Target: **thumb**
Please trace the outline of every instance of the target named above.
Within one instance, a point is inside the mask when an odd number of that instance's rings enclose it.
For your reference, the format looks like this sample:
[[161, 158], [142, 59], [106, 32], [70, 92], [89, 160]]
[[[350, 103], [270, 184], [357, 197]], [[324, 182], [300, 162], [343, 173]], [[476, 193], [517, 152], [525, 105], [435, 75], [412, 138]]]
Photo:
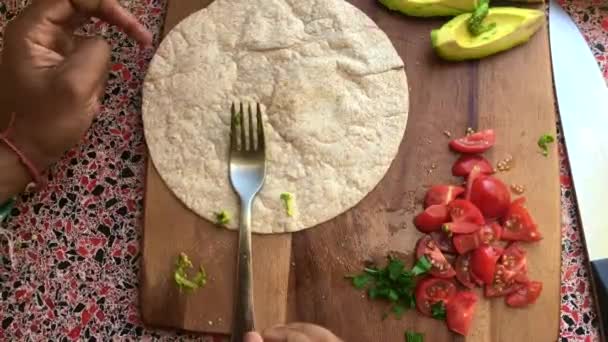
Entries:
[[259, 333], [255, 332], [250, 332], [246, 334], [244, 338], [244, 342], [263, 342], [263, 340]]
[[75, 42], [75, 47], [71, 54], [67, 56], [60, 68], [57, 68], [58, 76], [67, 88], [70, 94], [76, 100], [96, 100], [100, 97], [99, 89], [103, 90], [108, 74], [110, 59], [110, 48], [106, 41], [100, 38], [77, 38]]

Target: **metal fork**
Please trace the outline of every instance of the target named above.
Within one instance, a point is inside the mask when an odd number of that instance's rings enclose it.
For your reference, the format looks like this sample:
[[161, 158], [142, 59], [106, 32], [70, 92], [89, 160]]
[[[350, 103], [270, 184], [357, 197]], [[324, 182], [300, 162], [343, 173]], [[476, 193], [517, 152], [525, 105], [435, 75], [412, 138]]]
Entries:
[[[256, 104], [256, 129], [254, 129], [252, 107], [248, 106], [248, 121], [245, 117], [242, 103], [240, 103], [238, 113], [234, 102], [231, 107], [231, 142], [229, 164], [230, 181], [234, 190], [240, 198], [241, 206], [237, 263], [236, 294], [231, 342], [242, 342], [246, 333], [254, 330], [253, 290], [252, 267], [251, 228], [251, 214], [253, 200], [264, 184], [266, 170], [265, 151], [265, 141], [260, 103]], [[248, 124], [248, 133], [246, 137], [246, 120]]]

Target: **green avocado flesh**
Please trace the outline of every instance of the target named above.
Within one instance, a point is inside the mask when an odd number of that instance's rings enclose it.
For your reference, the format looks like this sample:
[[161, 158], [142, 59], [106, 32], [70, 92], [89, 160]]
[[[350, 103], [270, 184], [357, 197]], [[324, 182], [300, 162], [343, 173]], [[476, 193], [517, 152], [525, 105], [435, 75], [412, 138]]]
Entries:
[[495, 7], [490, 9], [485, 19], [484, 24], [496, 23], [496, 27], [477, 36], [471, 35], [467, 27], [467, 21], [471, 15], [470, 13], [459, 15], [448, 22], [441, 27], [431, 32], [431, 44], [439, 56], [446, 60], [457, 61], [483, 58], [527, 42], [534, 33], [543, 25], [545, 17], [544, 12], [538, 10], [507, 7]]
[[453, 16], [468, 12], [473, 12], [477, 4], [478, 0], [379, 0], [383, 5], [392, 10], [397, 11], [410, 16], [423, 17], [446, 16]]

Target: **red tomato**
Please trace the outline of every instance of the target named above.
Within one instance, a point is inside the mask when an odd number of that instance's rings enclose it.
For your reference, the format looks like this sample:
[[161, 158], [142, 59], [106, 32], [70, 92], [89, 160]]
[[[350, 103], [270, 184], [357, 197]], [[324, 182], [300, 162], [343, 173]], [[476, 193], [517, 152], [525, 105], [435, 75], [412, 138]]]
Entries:
[[452, 175], [457, 176], [467, 177], [470, 173], [474, 166], [478, 166], [480, 172], [484, 174], [491, 174], [495, 172], [492, 166], [489, 161], [482, 156], [478, 155], [462, 155], [455, 163], [452, 168]]
[[414, 219], [414, 224], [420, 232], [427, 233], [441, 229], [442, 224], [448, 222], [450, 218], [448, 210], [446, 205], [432, 205], [427, 208], [421, 213], [417, 215]]
[[527, 271], [527, 264], [526, 251], [521, 248], [517, 243], [513, 243], [506, 248], [499, 261], [495, 279], [500, 276], [503, 283], [522, 282], [528, 282]]
[[466, 200], [456, 199], [449, 204], [448, 207], [449, 212], [452, 222], [468, 222], [480, 225], [483, 225], [485, 222], [483, 216], [477, 207], [469, 201]]
[[487, 150], [492, 147], [495, 143], [496, 138], [495, 133], [493, 129], [488, 129], [486, 130], [480, 131], [464, 137], [460, 138], [454, 139], [450, 141], [449, 145], [451, 149], [457, 152], [464, 153], [481, 153]]
[[505, 299], [506, 304], [512, 307], [524, 307], [535, 302], [539, 297], [543, 287], [543, 283], [536, 281], [530, 281], [526, 283], [518, 283], [514, 292], [508, 295]]
[[441, 251], [445, 253], [455, 254], [457, 252], [452, 242], [452, 238], [450, 237], [446, 234], [442, 232], [438, 231], [439, 232], [432, 232], [431, 235], [433, 239], [436, 243]]
[[436, 303], [442, 301], [447, 305], [456, 292], [456, 286], [452, 281], [444, 279], [431, 277], [428, 277], [418, 282], [415, 293], [416, 306], [420, 313], [431, 317], [431, 306]]
[[503, 233], [501, 239], [509, 241], [537, 241], [543, 239], [536, 224], [527, 210], [524, 206], [525, 198], [520, 198], [512, 202], [503, 220]]
[[454, 295], [450, 301], [446, 306], [446, 316], [447, 324], [449, 329], [464, 336], [468, 334], [472, 322], [473, 316], [478, 299], [477, 295], [475, 293], [468, 291], [460, 291]]
[[464, 234], [473, 233], [479, 230], [482, 227], [479, 225], [474, 223], [466, 222], [460, 221], [462, 222], [452, 222], [446, 223], [442, 225], [442, 230], [449, 234], [455, 233], [460, 234]]
[[491, 284], [493, 281], [497, 262], [500, 256], [502, 251], [500, 249], [490, 246], [485, 245], [479, 247], [472, 252], [471, 259], [471, 270], [473, 274], [486, 284]]
[[478, 207], [485, 218], [496, 218], [501, 217], [508, 211], [511, 201], [509, 188], [504, 183], [497, 178], [492, 176], [482, 176], [475, 179], [472, 184], [470, 194], [470, 201]]
[[424, 256], [428, 259], [432, 266], [429, 272], [432, 276], [443, 278], [450, 278], [455, 275], [455, 271], [449, 262], [442, 253], [433, 239], [430, 235], [426, 235], [418, 240], [416, 248], [416, 256], [418, 259]]
[[467, 178], [465, 194], [465, 199], [469, 201], [471, 196], [472, 186], [474, 182], [478, 177], [482, 175], [480, 168], [478, 165], [474, 165], [472, 169]]
[[493, 281], [491, 284], [486, 285], [485, 290], [485, 297], [494, 297], [507, 295], [514, 292], [518, 289], [518, 283], [528, 283], [527, 268], [527, 263], [525, 250], [521, 249], [519, 245], [514, 243], [507, 247], [500, 259], [497, 265]]
[[483, 286], [484, 284], [482, 280], [478, 277], [471, 271], [470, 273], [471, 277], [471, 280], [478, 286]]
[[484, 296], [489, 298], [492, 297], [498, 297], [507, 295], [513, 293], [517, 288], [516, 283], [508, 284], [502, 284], [494, 283], [492, 284], [486, 284], [484, 288]]
[[464, 254], [458, 256], [455, 261], [454, 266], [456, 273], [456, 277], [460, 282], [463, 285], [468, 288], [475, 288], [475, 281], [471, 278], [470, 259], [470, 254]]
[[480, 229], [474, 233], [468, 234], [458, 234], [453, 237], [453, 243], [456, 250], [459, 254], [464, 254], [482, 245], [487, 245], [492, 243], [500, 239], [502, 228], [498, 223], [492, 223], [481, 226], [481, 229]]
[[466, 190], [463, 187], [451, 185], [435, 185], [430, 188], [427, 192], [425, 198], [425, 208], [433, 205], [442, 204], [447, 205]]

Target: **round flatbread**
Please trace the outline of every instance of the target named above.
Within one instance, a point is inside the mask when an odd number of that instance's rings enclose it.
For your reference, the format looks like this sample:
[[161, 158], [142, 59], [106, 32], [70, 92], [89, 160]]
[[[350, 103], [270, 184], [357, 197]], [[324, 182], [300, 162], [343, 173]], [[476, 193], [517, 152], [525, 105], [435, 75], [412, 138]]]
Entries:
[[[233, 217], [227, 227], [233, 229], [238, 227], [239, 202], [231, 187], [228, 176], [230, 106], [232, 102], [261, 103], [263, 109], [267, 149], [267, 174], [265, 184], [254, 203], [252, 230], [258, 233], [277, 233], [299, 231], [329, 220], [354, 206], [370, 192], [383, 177], [396, 155], [404, 134], [408, 115], [408, 87], [402, 61], [386, 35], [363, 13], [343, 0], [217, 0], [206, 8], [189, 16], [174, 28], [163, 41], [152, 61], [144, 84], [143, 119], [146, 139], [154, 165], [167, 185], [184, 204], [202, 217], [215, 221], [215, 213], [225, 209]], [[280, 196], [284, 191], [294, 194], [296, 211], [293, 217], [288, 216]]]

